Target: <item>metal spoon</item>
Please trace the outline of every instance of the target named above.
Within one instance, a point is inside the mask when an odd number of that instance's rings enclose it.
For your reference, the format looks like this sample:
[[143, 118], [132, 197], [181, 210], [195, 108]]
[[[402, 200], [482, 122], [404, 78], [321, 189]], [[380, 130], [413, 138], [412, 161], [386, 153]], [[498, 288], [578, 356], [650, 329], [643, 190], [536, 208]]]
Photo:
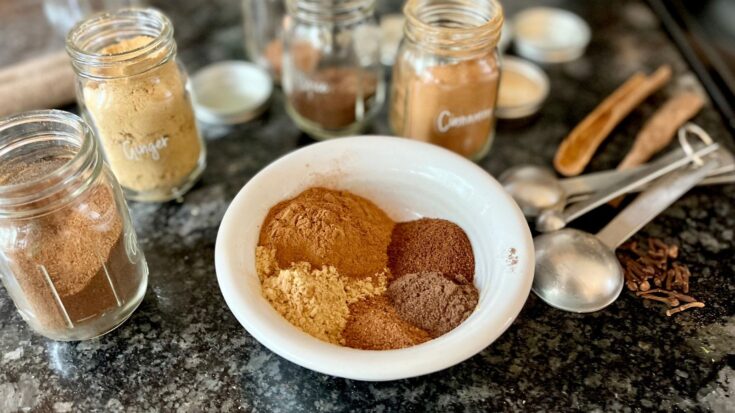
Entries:
[[[652, 168], [652, 164], [647, 164], [638, 167], [625, 170], [615, 170], [593, 173], [571, 178], [560, 179], [549, 169], [533, 165], [524, 165], [511, 168], [505, 171], [498, 179], [508, 193], [512, 196], [527, 218], [534, 218], [540, 215], [543, 211], [551, 209], [564, 209], [571, 200], [578, 201], [581, 196], [588, 197], [590, 193], [595, 193], [639, 173], [644, 169]], [[677, 148], [658, 160], [665, 163], [687, 158], [687, 155], [683, 149]], [[712, 172], [717, 174], [734, 171], [733, 167], [724, 167]]]
[[532, 290], [543, 300], [552, 306], [566, 311], [583, 313], [597, 311], [614, 302], [622, 290], [624, 283], [623, 271], [613, 251], [642, 227], [649, 222], [699, 182], [718, 166], [720, 159], [716, 151], [700, 166], [690, 166], [674, 171], [658, 180], [647, 190], [640, 195], [596, 235], [573, 229], [566, 229], [538, 236], [534, 240], [536, 263], [534, 280]]
[[[599, 191], [583, 201], [574, 204], [562, 211], [555, 209], [550, 209], [541, 213], [536, 222], [536, 229], [541, 232], [557, 231], [563, 228], [570, 222], [592, 210], [618, 197], [645, 185], [664, 175], [689, 163], [693, 157], [706, 155], [719, 149], [718, 144], [711, 144], [694, 153], [691, 157], [687, 157], [671, 162], [665, 157], [651, 164], [649, 168], [643, 169], [614, 184], [610, 188]], [[728, 154], [726, 150], [722, 150], [722, 159]]]
[[[696, 186], [722, 185], [735, 183], [735, 157], [729, 152], [729, 159], [725, 165], [722, 165], [717, 168]], [[585, 193], [577, 193], [568, 197], [566, 203], [568, 205], [586, 200], [597, 191], [592, 191]], [[650, 187], [650, 183], [629, 191], [631, 193], [640, 192]], [[615, 172], [614, 170], [612, 171], [598, 172], [601, 173]]]

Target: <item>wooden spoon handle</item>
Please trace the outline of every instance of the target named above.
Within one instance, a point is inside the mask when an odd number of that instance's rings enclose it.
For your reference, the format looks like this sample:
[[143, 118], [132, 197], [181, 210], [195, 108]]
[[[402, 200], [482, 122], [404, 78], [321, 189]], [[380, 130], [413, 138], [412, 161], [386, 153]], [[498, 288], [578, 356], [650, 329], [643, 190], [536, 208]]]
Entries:
[[649, 96], [668, 82], [671, 77], [671, 70], [669, 66], [662, 66], [647, 78], [641, 72], [634, 75], [593, 110], [565, 139], [558, 148], [554, 161], [554, 166], [559, 173], [566, 176], [572, 176], [580, 174], [589, 162], [599, 146], [614, 128], [636, 107]]
[[75, 97], [74, 80], [75, 76], [70, 62], [65, 51], [61, 51], [31, 59], [0, 70], [0, 117], [29, 110], [51, 108], [58, 107], [73, 102]]

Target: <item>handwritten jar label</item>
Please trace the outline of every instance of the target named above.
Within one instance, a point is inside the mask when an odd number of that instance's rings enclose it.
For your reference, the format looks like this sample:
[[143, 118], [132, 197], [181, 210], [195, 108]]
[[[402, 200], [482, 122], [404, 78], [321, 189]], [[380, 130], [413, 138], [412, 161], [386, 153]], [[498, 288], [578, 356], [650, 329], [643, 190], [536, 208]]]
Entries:
[[491, 119], [493, 114], [493, 108], [488, 108], [466, 115], [457, 115], [448, 110], [441, 111], [437, 117], [436, 122], [437, 131], [444, 133], [453, 128], [463, 127], [486, 120]]
[[303, 75], [301, 75], [296, 77], [297, 83], [297, 88], [302, 92], [308, 92], [320, 94], [326, 94], [331, 92], [331, 88], [329, 83], [322, 81], [309, 78]]
[[168, 146], [169, 136], [162, 136], [152, 143], [144, 144], [132, 144], [127, 141], [123, 143], [122, 147], [124, 155], [128, 160], [138, 161], [147, 158], [156, 161], [160, 160], [160, 152]]

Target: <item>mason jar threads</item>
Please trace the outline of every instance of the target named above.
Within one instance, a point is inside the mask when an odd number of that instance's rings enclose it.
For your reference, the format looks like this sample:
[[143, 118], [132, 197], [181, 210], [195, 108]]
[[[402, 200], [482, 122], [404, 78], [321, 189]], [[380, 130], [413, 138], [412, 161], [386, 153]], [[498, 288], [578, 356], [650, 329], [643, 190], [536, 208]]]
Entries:
[[472, 159], [479, 159], [487, 153], [491, 145], [495, 126], [495, 111], [500, 71], [497, 47], [503, 22], [503, 11], [497, 0], [409, 0], [404, 9], [406, 20], [404, 35], [393, 70], [393, 84], [391, 92], [390, 117], [391, 126], [397, 135], [437, 144]]
[[242, 8], [244, 24], [245, 48], [250, 60], [269, 71], [274, 80], [279, 81], [282, 73], [283, 45], [282, 38], [286, 12], [284, 0], [242, 0]]
[[142, 300], [146, 289], [148, 270], [145, 259], [138, 246], [135, 233], [120, 187], [103, 158], [92, 130], [77, 116], [66, 112], [51, 110], [25, 113], [0, 120], [0, 274], [6, 289], [24, 320], [38, 333], [55, 340], [82, 340], [92, 338], [114, 329], [129, 317]]
[[355, 134], [364, 128], [366, 124], [379, 110], [384, 100], [385, 86], [380, 58], [380, 32], [374, 14], [375, 0], [287, 0], [287, 9], [291, 19], [284, 35], [284, 62], [282, 83], [286, 96], [288, 113], [300, 128], [316, 138], [321, 139]]
[[115, 12], [96, 15], [76, 25], [67, 36], [66, 47], [77, 75], [77, 94], [82, 113], [96, 132], [107, 160], [129, 199], [143, 201], [166, 201], [180, 197], [192, 186], [205, 167], [205, 147], [197, 128], [184, 70], [176, 61], [176, 45], [173, 39], [173, 27], [167, 17], [154, 9], [122, 9]]

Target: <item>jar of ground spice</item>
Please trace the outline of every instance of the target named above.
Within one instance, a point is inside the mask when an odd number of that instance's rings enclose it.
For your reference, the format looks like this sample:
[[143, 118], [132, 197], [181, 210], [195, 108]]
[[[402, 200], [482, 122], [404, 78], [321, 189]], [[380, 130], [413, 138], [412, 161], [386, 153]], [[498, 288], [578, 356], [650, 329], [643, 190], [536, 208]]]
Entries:
[[24, 320], [38, 333], [55, 340], [82, 340], [91, 338], [112, 330], [128, 318], [142, 300], [146, 288], [148, 269], [143, 255], [138, 247], [135, 234], [120, 187], [103, 158], [91, 129], [77, 115], [53, 110], [32, 112], [0, 120], [0, 272], [4, 285]]
[[287, 10], [291, 20], [284, 35], [283, 78], [282, 82], [287, 99], [287, 112], [300, 128], [316, 138], [326, 138], [349, 135], [359, 132], [380, 108], [384, 100], [384, 82], [380, 54], [380, 31], [374, 15], [375, 0], [287, 0]]
[[113, 13], [98, 14], [76, 25], [69, 34], [66, 41], [67, 50], [77, 75], [78, 100], [85, 117], [96, 131], [107, 160], [129, 199], [145, 201], [164, 201], [180, 197], [192, 186], [205, 167], [205, 155], [204, 144], [197, 129], [193, 108], [187, 88], [187, 76], [176, 60], [176, 44], [173, 38], [173, 27], [167, 17], [154, 9], [122, 9]]
[[497, 0], [409, 0], [404, 9], [406, 20], [404, 35], [394, 67], [390, 111], [390, 122], [397, 135], [437, 144], [474, 160], [484, 156], [490, 148], [495, 126], [495, 111], [500, 72], [497, 48], [503, 21], [502, 9]]

